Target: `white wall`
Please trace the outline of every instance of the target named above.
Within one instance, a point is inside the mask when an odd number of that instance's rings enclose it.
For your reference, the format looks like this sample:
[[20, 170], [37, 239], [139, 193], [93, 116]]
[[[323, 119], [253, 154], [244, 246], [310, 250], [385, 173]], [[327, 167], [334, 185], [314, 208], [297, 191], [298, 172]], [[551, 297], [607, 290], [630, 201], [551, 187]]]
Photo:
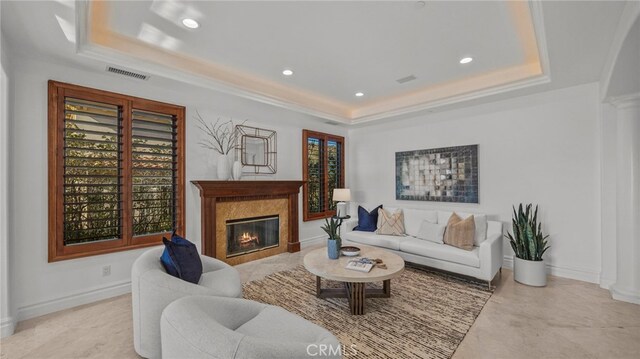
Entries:
[[9, 246], [8, 240], [9, 229], [8, 208], [9, 202], [8, 193], [9, 171], [8, 173], [9, 159], [8, 151], [9, 149], [9, 121], [11, 113], [10, 102], [10, 91], [11, 81], [9, 77], [11, 72], [10, 68], [7, 44], [2, 33], [0, 36], [0, 55], [1, 59], [0, 88], [0, 204], [0, 337], [4, 337], [13, 333], [14, 329], [14, 323], [10, 304], [9, 291], [10, 284], [9, 269]]
[[[78, 66], [57, 65], [50, 61], [33, 61], [34, 56], [21, 56], [20, 61], [15, 61], [14, 75], [15, 83], [15, 119], [12, 123], [11, 169], [13, 201], [10, 209], [12, 225], [11, 271], [13, 278], [12, 296], [17, 308], [18, 320], [129, 291], [130, 270], [132, 263], [142, 250], [137, 250], [47, 264], [47, 80], [51, 79], [173, 103], [187, 106], [186, 201], [186, 234], [188, 239], [200, 245], [200, 202], [198, 189], [188, 181], [199, 179], [215, 179], [215, 155], [197, 144], [201, 135], [193, 118], [196, 108], [205, 119], [214, 120], [218, 117], [249, 120], [246, 124], [276, 130], [278, 137], [278, 171], [274, 179], [301, 179], [302, 173], [301, 145], [303, 128], [346, 135], [344, 128], [324, 124], [308, 116], [242, 99], [224, 95], [200, 88], [163, 81], [162, 87], [138, 80], [131, 80], [107, 73], [83, 70]], [[320, 222], [300, 222], [300, 240], [313, 239], [321, 234]], [[103, 278], [100, 269], [105, 265], [111, 265], [111, 275]]]
[[[600, 270], [600, 230], [599, 125], [598, 84], [588, 84], [570, 88], [416, 118], [349, 130], [349, 185], [355, 192], [355, 200], [366, 203], [431, 209], [450, 208], [455, 210], [485, 213], [504, 222], [510, 231], [511, 208], [513, 204], [534, 202], [540, 205], [544, 231], [550, 234], [551, 248], [545, 256], [552, 274], [598, 283]], [[395, 200], [395, 151], [479, 144], [480, 204], [476, 205]], [[505, 253], [511, 256], [511, 249], [505, 240]]]

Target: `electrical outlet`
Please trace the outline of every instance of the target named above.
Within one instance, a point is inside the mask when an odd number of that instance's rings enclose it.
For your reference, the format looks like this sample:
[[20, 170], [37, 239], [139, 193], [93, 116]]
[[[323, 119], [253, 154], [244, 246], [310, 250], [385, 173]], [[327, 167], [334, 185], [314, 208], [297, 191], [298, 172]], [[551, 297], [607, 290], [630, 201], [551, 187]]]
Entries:
[[109, 265], [102, 267], [102, 276], [109, 276], [111, 273], [111, 266]]

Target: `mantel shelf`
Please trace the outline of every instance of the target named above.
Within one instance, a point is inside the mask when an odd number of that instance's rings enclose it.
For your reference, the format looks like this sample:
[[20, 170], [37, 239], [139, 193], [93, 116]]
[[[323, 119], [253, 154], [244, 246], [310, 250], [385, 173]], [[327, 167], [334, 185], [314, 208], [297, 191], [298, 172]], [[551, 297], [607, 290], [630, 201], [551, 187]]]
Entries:
[[194, 180], [190, 182], [200, 189], [201, 197], [229, 197], [252, 196], [275, 195], [280, 195], [298, 193], [300, 188], [305, 182], [300, 180], [281, 180], [247, 181], [243, 180], [235, 181], [209, 180]]

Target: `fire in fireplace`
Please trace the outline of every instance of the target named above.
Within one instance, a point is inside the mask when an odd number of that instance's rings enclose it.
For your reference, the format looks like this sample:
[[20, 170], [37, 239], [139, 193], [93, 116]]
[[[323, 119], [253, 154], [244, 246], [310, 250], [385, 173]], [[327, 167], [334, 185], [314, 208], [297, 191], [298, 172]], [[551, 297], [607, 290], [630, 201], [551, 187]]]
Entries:
[[279, 244], [279, 216], [266, 216], [259, 217], [231, 220], [226, 221], [227, 245], [227, 258], [245, 254], [269, 248], [277, 247]]

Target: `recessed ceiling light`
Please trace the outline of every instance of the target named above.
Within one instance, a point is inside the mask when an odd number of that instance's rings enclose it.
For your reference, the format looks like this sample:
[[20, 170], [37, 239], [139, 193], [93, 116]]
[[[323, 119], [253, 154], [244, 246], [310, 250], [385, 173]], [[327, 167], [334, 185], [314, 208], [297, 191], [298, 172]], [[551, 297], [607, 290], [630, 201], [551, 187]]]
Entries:
[[465, 58], [461, 58], [459, 62], [461, 64], [465, 64], [469, 63], [473, 61], [473, 58], [471, 57], [463, 57]]
[[282, 71], [282, 74], [286, 76], [290, 76], [293, 75], [293, 71], [289, 69], [286, 69]]
[[186, 18], [182, 20], [183, 25], [188, 28], [193, 29], [195, 29], [199, 27], [199, 23], [195, 20], [190, 18]]
[[359, 92], [355, 93], [356, 98], [357, 97], [361, 97], [364, 96], [364, 93], [360, 92]]

